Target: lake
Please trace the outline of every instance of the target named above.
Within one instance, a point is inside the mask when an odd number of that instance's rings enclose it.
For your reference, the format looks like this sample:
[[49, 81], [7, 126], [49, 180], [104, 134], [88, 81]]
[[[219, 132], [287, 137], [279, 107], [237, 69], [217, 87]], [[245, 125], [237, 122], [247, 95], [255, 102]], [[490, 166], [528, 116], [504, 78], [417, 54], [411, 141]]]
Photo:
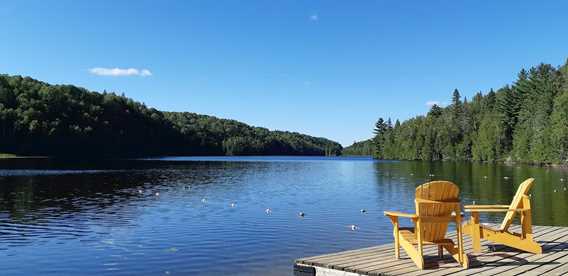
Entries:
[[[381, 214], [385, 210], [412, 211], [415, 186], [433, 179], [450, 180], [460, 185], [462, 202], [466, 204], [509, 204], [519, 183], [530, 176], [537, 179], [532, 192], [534, 224], [568, 226], [568, 216], [564, 213], [568, 208], [568, 171], [556, 168], [463, 163], [374, 161], [368, 158], [284, 157], [174, 157], [157, 159], [86, 162], [40, 159], [0, 159], [0, 265], [3, 275], [67, 275], [71, 274], [96, 275], [291, 275], [295, 258], [393, 242], [391, 223]], [[501, 219], [497, 214], [481, 220], [495, 222]]]

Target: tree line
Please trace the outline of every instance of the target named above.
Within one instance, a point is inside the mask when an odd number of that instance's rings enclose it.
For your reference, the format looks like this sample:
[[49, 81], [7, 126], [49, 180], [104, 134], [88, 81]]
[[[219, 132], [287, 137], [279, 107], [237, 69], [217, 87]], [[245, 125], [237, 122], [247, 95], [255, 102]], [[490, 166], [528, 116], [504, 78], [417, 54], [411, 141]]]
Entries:
[[552, 163], [568, 163], [568, 62], [558, 68], [548, 64], [541, 64], [526, 70], [521, 70], [514, 82], [495, 91], [492, 89], [485, 93], [479, 92], [470, 100], [462, 98], [457, 88], [453, 92], [451, 103], [446, 108], [434, 104], [426, 115], [417, 116], [403, 122], [380, 118], [375, 125], [373, 138], [366, 143], [372, 145], [374, 158], [381, 159], [416, 160], [462, 160], [520, 162], [543, 164]]
[[342, 155], [349, 156], [372, 156], [375, 151], [373, 141], [372, 139], [367, 139], [369, 140], [359, 141], [360, 142], [355, 141], [352, 145], [349, 146], [344, 148], [342, 152]]
[[22, 155], [114, 157], [132, 156], [179, 155], [339, 155], [343, 147], [335, 141], [288, 131], [271, 131], [265, 128], [251, 126], [234, 120], [220, 119], [215, 117], [186, 112], [163, 112], [147, 106], [124, 96], [106, 92], [100, 93], [71, 85], [52, 85], [28, 77], [0, 75], [0, 152]]

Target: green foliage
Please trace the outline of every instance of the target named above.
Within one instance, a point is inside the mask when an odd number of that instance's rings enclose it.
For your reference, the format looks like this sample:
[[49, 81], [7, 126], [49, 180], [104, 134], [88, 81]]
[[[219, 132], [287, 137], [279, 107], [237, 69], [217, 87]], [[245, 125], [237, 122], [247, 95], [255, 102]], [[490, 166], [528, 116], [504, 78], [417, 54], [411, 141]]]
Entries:
[[342, 155], [351, 156], [372, 156], [375, 151], [373, 141], [371, 139], [367, 140], [358, 142], [355, 142], [351, 145], [343, 149], [342, 154]]
[[495, 91], [491, 90], [484, 95], [480, 92], [475, 95], [471, 101], [463, 100], [457, 88], [453, 91], [451, 105], [444, 108], [434, 105], [426, 116], [419, 116], [406, 121], [391, 128], [381, 117], [375, 127], [375, 136], [372, 141], [376, 150], [374, 157], [381, 159], [424, 160], [466, 160], [489, 161], [515, 161], [531, 163], [568, 163], [568, 64], [556, 68], [547, 64], [541, 64], [528, 70], [522, 70], [514, 84]]
[[83, 155], [97, 157], [166, 155], [295, 155], [338, 155], [341, 151], [341, 145], [330, 140], [291, 132], [273, 131], [263, 128], [253, 127], [240, 122], [191, 113], [162, 112], [128, 98], [111, 93], [97, 93], [69, 85], [50, 85], [27, 77], [0, 75], [0, 152], [9, 152], [21, 155], [74, 156]]
[[563, 93], [558, 96], [555, 100], [553, 111], [551, 117], [550, 132], [551, 144], [552, 156], [556, 159], [552, 160], [557, 163], [568, 163], [568, 91], [564, 91]]

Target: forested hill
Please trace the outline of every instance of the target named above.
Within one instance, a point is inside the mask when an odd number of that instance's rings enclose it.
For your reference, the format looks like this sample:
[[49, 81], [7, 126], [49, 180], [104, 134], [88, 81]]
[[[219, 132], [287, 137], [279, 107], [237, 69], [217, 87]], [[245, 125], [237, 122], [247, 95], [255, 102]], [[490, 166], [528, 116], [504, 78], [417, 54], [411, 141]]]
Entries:
[[421, 160], [467, 160], [490, 161], [512, 161], [532, 163], [568, 163], [568, 64], [558, 67], [547, 64], [541, 64], [528, 70], [521, 70], [515, 82], [495, 91], [491, 90], [484, 93], [478, 93], [470, 100], [461, 97], [457, 89], [453, 92], [452, 103], [445, 108], [433, 106], [427, 115], [413, 118], [401, 123], [397, 121], [393, 124], [390, 120], [379, 119], [375, 126], [375, 135], [373, 142], [375, 149], [375, 157], [382, 159]]
[[110, 93], [98, 93], [70, 85], [52, 85], [27, 77], [0, 75], [0, 152], [11, 153], [22, 155], [116, 157], [125, 156], [180, 155], [336, 155], [341, 153], [341, 145], [333, 141], [292, 132], [273, 131], [263, 128], [250, 126], [240, 122], [191, 113], [162, 112], [126, 97]]
[[372, 156], [375, 151], [373, 141], [372, 139], [362, 141], [358, 142], [354, 142], [353, 144], [349, 146], [344, 148], [342, 152], [342, 155], [351, 156]]

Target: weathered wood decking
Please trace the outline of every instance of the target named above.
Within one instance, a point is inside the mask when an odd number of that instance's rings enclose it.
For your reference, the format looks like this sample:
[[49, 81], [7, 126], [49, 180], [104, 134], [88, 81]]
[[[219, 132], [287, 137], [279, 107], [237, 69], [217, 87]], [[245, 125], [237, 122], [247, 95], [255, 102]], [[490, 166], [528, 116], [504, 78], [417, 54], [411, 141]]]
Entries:
[[[543, 254], [538, 255], [523, 252], [500, 245], [494, 245], [486, 241], [482, 241], [482, 253], [473, 253], [471, 249], [471, 239], [466, 234], [464, 242], [466, 251], [469, 255], [471, 267], [464, 270], [446, 251], [443, 259], [437, 258], [437, 248], [433, 246], [426, 246], [424, 250], [426, 257], [426, 269], [420, 271], [401, 249], [401, 259], [395, 261], [393, 243], [366, 248], [335, 253], [298, 259], [295, 265], [295, 274], [299, 276], [310, 275], [340, 275], [344, 276], [367, 275], [500, 275], [568, 275], [568, 227], [540, 226], [533, 226], [535, 240], [543, 246]], [[520, 226], [514, 226], [510, 230], [517, 231]], [[455, 237], [455, 232], [448, 235]]]

